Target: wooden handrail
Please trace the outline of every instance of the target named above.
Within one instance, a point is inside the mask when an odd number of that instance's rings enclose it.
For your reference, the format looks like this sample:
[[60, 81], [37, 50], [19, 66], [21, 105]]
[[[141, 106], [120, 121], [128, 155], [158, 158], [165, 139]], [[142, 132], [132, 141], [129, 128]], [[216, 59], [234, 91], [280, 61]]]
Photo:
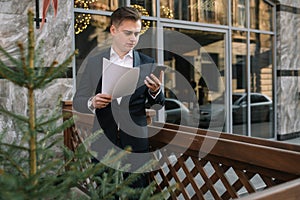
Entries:
[[242, 200], [295, 200], [300, 198], [300, 178], [298, 178], [298, 179], [281, 184], [270, 188], [263, 191], [260, 191], [256, 193], [252, 194], [242, 198], [239, 199]]
[[[296, 145], [288, 143], [278, 141], [274, 141], [265, 139], [250, 137], [241, 135], [229, 134], [220, 134], [223, 132], [212, 131], [214, 130], [201, 129], [193, 128], [195, 127], [184, 126], [180, 125], [180, 130], [182, 131], [199, 134], [200, 135], [207, 135], [216, 137], [220, 137], [226, 139], [255, 144], [266, 146], [290, 150], [295, 151], [299, 151], [300, 153], [300, 145]], [[154, 122], [153, 126], [163, 127], [166, 128], [170, 129], [177, 130], [179, 129], [179, 126], [175, 124], [166, 123]]]

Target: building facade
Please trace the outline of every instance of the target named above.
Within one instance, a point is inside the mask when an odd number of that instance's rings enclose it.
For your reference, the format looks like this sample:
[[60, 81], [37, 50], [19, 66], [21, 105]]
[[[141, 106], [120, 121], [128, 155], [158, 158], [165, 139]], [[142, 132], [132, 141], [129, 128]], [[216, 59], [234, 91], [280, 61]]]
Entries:
[[[79, 54], [76, 58], [69, 74], [52, 84], [37, 97], [40, 112], [46, 109], [51, 109], [54, 99], [61, 95], [66, 99], [71, 99], [76, 87], [76, 75], [81, 72], [85, 59], [92, 54], [95, 49], [106, 47], [110, 45], [109, 30], [109, 19], [111, 12], [120, 6], [129, 5], [133, 6], [140, 10], [143, 15], [143, 32], [137, 49], [151, 56], [155, 57], [158, 64], [167, 65], [170, 70], [166, 72], [164, 81], [165, 93], [168, 98], [177, 98], [185, 104], [193, 114], [191, 120], [195, 122], [197, 127], [224, 131], [236, 134], [282, 140], [300, 136], [300, 118], [298, 114], [300, 110], [300, 87], [299, 76], [300, 50], [298, 45], [300, 41], [300, 2], [296, 0], [284, 0], [280, 1], [264, 0], [131, 0], [77, 0], [68, 2], [59, 1], [59, 12], [55, 18], [51, 10], [44, 28], [36, 31], [37, 41], [44, 41], [45, 49], [47, 53], [46, 63], [50, 64], [53, 59], [61, 60], [71, 53], [75, 48], [79, 50]], [[15, 41], [20, 40], [24, 41], [26, 37], [26, 10], [35, 6], [34, 2], [28, 0], [16, 5], [14, 1], [1, 0], [0, 16], [4, 25], [0, 29], [1, 38], [0, 45], [17, 56]], [[26, 104], [25, 92], [1, 78], [0, 96], [1, 104], [17, 112], [25, 112], [24, 108]], [[13, 124], [2, 117], [2, 127], [13, 129]], [[160, 113], [161, 119], [166, 118]]]

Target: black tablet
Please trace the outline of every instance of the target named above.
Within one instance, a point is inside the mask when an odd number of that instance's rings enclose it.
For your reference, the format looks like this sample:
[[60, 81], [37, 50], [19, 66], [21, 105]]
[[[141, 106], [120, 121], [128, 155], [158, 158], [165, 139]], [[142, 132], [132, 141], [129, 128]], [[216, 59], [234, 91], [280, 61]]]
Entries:
[[156, 66], [157, 67], [153, 70], [152, 74], [153, 74], [157, 77], [159, 78], [160, 74], [161, 71], [165, 71], [167, 68], [167, 66], [160, 65]]

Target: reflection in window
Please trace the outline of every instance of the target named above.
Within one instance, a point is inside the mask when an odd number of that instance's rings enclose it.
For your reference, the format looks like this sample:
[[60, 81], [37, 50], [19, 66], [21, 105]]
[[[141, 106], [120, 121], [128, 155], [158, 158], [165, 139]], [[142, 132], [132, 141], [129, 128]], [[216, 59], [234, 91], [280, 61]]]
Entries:
[[270, 97], [272, 97], [272, 69], [273, 63], [272, 48], [272, 37], [269, 35], [262, 34], [256, 33], [251, 33], [251, 39], [252, 37], [255, 42], [254, 42], [250, 45], [251, 63], [251, 78], [251, 90], [252, 92], [256, 92], [263, 93]]
[[272, 76], [273, 70], [273, 55], [272, 50], [273, 38], [271, 35], [256, 33], [251, 33], [251, 37], [253, 41], [250, 45], [250, 57], [251, 55], [250, 64], [250, 80], [251, 92], [258, 94], [253, 100], [253, 103], [257, 102], [251, 106], [251, 135], [257, 137], [267, 138], [274, 137], [273, 124], [273, 117], [272, 92], [273, 80]]
[[[109, 31], [110, 21], [110, 17], [106, 16], [98, 15], [90, 15], [90, 24], [84, 29], [80, 32], [75, 35], [75, 49], [79, 49], [79, 53], [76, 57], [76, 67], [79, 68], [81, 64], [88, 54], [96, 47], [104, 48], [109, 46], [110, 44], [110, 35]], [[75, 13], [75, 14], [80, 15], [83, 13]]]
[[238, 0], [238, 26], [242, 27], [246, 27], [246, 13], [245, 0]]
[[246, 32], [240, 31], [233, 31], [232, 34], [232, 91], [235, 92], [245, 92], [247, 87], [247, 39]]
[[272, 10], [272, 6], [269, 4], [264, 0], [251, 0], [250, 3], [250, 25], [252, 29], [263, 30], [269, 31], [273, 31], [273, 23]]
[[172, 18], [169, 16], [174, 16], [174, 19], [184, 20], [189, 21], [207, 23], [221, 24], [223, 25], [227, 24], [227, 0], [199, 0], [197, 1], [193, 0], [160, 0], [160, 7], [164, 9], [161, 12], [161, 17], [166, 18]]
[[232, 34], [232, 117], [233, 133], [243, 135], [247, 135], [248, 130], [247, 125], [248, 114], [247, 105], [247, 85], [248, 87], [247, 72], [247, 33], [242, 31], [233, 31]]
[[201, 8], [203, 15], [203, 19], [208, 22], [213, 22], [215, 19], [215, 0], [202, 0]]
[[77, 8], [91, 9], [96, 10], [113, 11], [117, 9], [118, 7], [125, 6], [126, 4], [126, 0], [74, 0], [74, 7]]
[[177, 103], [170, 101], [168, 101], [165, 105], [165, 109], [168, 110], [176, 109], [180, 108], [180, 107]]
[[[130, 3], [132, 5], [133, 5], [137, 6], [141, 8], [140, 11], [142, 11], [142, 15], [149, 16], [149, 15], [152, 16], [156, 16], [156, 9], [155, 11], [156, 5], [156, 1], [146, 0], [131, 0]], [[146, 13], [148, 14], [143, 14]]]
[[246, 0], [233, 0], [231, 1], [232, 5], [232, 22], [233, 26], [239, 27], [242, 28], [246, 28], [247, 26], [247, 9]]
[[[149, 16], [149, 14], [147, 10], [142, 6], [137, 4], [135, 4], [131, 5], [131, 6], [136, 9], [144, 16]], [[142, 34], [149, 29], [150, 23], [150, 21], [146, 20], [142, 20], [142, 27], [141, 34]]]
[[236, 55], [236, 63], [234, 67], [235, 77], [240, 77], [236, 79], [236, 89], [245, 89], [246, 87], [246, 81], [245, 83], [246, 77], [246, 61], [246, 56], [244, 55]]
[[[225, 102], [231, 101], [231, 113], [225, 116], [231, 116], [229, 130], [236, 134], [249, 135], [260, 137], [274, 137], [273, 108], [273, 71], [274, 65], [273, 61], [274, 47], [273, 34], [261, 34], [260, 31], [274, 31], [273, 20], [273, 7], [265, 0], [163, 0], [157, 1], [141, 0], [75, 0], [75, 7], [92, 10], [113, 11], [117, 8], [128, 4], [137, 6], [144, 16], [155, 16], [147, 18], [143, 23], [147, 23], [148, 31], [142, 35], [136, 49], [158, 60], [157, 38], [162, 36], [164, 47], [164, 63], [183, 75], [187, 81], [191, 81], [198, 103], [202, 110], [201, 128], [208, 126], [209, 120], [216, 118], [210, 128], [221, 126], [217, 122], [221, 121], [225, 113], [217, 113], [217, 115], [211, 115], [215, 110], [205, 109], [212, 103], [220, 103], [227, 112]], [[104, 15], [83, 14], [75, 8], [76, 23], [74, 28], [79, 29], [75, 36], [75, 48], [79, 50], [79, 54], [76, 58], [77, 69], [90, 52], [96, 47], [110, 47], [109, 21], [109, 12], [100, 12]], [[227, 39], [217, 26], [213, 27], [217, 31], [203, 31], [201, 23], [228, 25], [228, 2], [231, 2], [232, 26], [226, 31], [231, 31], [231, 46], [230, 65], [227, 73], [225, 69], [227, 65], [225, 50]], [[171, 98], [182, 95], [189, 108], [194, 108], [187, 95], [185, 88], [180, 88], [181, 83], [174, 74], [165, 74], [165, 96]], [[184, 34], [198, 42], [200, 47], [194, 48], [190, 45], [183, 44], [176, 38], [170, 38], [165, 29], [171, 29]], [[161, 17], [163, 22], [169, 22], [178, 28], [165, 28], [163, 35], [156, 36], [157, 32], [151, 31], [151, 27], [156, 27], [156, 17]], [[230, 88], [225, 88], [232, 93], [232, 97], [225, 96], [220, 98], [220, 86], [224, 82], [226, 74], [231, 74]], [[174, 20], [182, 20], [183, 25], [187, 21], [200, 23], [191, 23], [192, 28], [183, 28], [179, 22], [174, 23]], [[250, 98], [247, 94], [259, 94], [260, 99], [254, 105], [254, 99]], [[211, 71], [216, 66], [222, 78], [216, 79], [217, 75]], [[181, 52], [177, 53], [167, 50], [174, 49]], [[211, 83], [208, 85], [208, 80], [204, 78], [208, 76]], [[166, 91], [172, 88], [177, 90]], [[159, 10], [160, 16], [156, 15]], [[200, 30], [193, 29], [198, 27]]]
[[[79, 53], [76, 57], [76, 64], [77, 70], [81, 64], [91, 51], [96, 48], [101, 49], [110, 47], [111, 43], [111, 36], [109, 31], [110, 23], [110, 17], [102, 15], [94, 15], [90, 14], [90, 24], [82, 31], [75, 35], [75, 49], [79, 49]], [[156, 50], [150, 49], [144, 49], [138, 46], [141, 42], [142, 45], [143, 43], [145, 32], [156, 24], [151, 21], [143, 20], [143, 29], [141, 37], [136, 49], [140, 49], [146, 54], [155, 58], [156, 56]], [[146, 40], [150, 43], [155, 43], [156, 38], [148, 35]], [[83, 13], [74, 13], [79, 15]], [[150, 46], [152, 45], [147, 45]]]

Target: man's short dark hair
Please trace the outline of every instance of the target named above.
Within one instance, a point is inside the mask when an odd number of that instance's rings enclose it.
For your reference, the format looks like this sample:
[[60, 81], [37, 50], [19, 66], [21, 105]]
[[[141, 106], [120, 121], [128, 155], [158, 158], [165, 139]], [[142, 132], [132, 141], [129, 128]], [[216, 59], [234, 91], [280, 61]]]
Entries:
[[136, 9], [132, 7], [120, 7], [113, 12], [111, 16], [111, 25], [113, 25], [117, 27], [125, 20], [131, 20], [137, 22], [135, 21], [141, 20], [141, 13]]

